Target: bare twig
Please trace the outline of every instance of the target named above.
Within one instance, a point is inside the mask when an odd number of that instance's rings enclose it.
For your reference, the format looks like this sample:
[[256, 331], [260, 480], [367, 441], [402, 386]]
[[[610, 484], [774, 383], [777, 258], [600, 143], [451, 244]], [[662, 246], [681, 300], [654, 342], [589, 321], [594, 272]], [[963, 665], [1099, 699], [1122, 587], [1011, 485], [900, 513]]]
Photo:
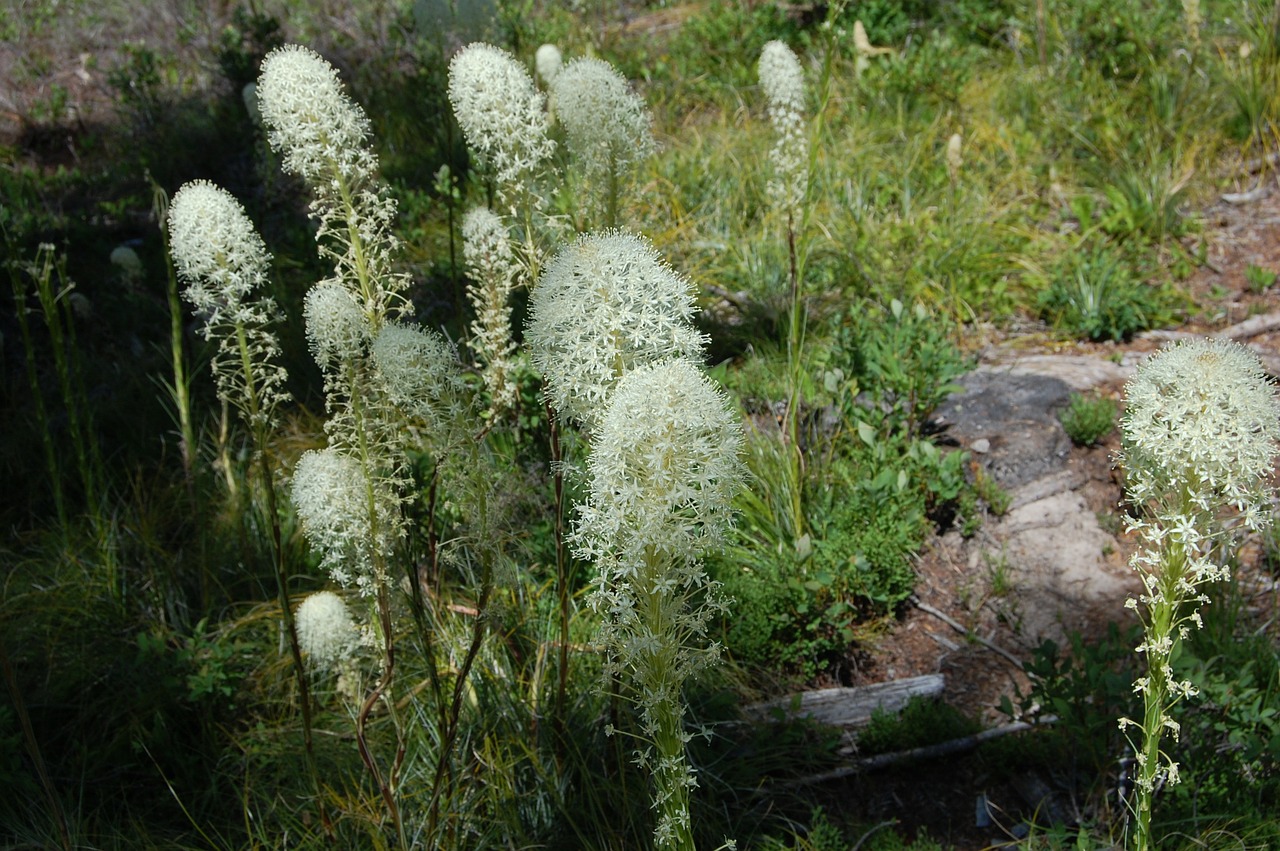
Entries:
[[1009, 652], [973, 632], [941, 611], [921, 601], [913, 595], [912, 600], [919, 609], [934, 616], [964, 635], [968, 638], [984, 646], [1002, 656], [1020, 670], [1024, 668], [1023, 662]]
[[827, 771], [790, 781], [784, 784], [787, 788], [814, 784], [842, 778], [907, 762], [936, 758], [973, 749], [985, 742], [1011, 734], [1028, 731], [1042, 725], [1055, 722], [1057, 718], [1047, 717], [1039, 720], [1036, 724], [1020, 721], [989, 729], [976, 734], [928, 746], [867, 757]]

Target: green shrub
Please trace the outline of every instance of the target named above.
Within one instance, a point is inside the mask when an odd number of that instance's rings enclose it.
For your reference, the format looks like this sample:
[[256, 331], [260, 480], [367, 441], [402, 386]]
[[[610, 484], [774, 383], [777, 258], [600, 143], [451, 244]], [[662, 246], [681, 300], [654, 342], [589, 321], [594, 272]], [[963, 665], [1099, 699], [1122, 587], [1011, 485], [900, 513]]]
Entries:
[[1068, 435], [1075, 444], [1081, 446], [1089, 446], [1096, 443], [1113, 430], [1117, 411], [1116, 403], [1112, 400], [1102, 397], [1090, 397], [1072, 392], [1068, 407], [1059, 412], [1059, 419]]

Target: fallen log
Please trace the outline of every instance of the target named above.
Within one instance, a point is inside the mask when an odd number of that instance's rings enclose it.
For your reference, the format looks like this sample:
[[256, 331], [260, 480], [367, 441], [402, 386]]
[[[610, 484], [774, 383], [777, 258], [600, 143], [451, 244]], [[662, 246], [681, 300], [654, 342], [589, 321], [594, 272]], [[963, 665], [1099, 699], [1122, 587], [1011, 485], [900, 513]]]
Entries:
[[936, 698], [942, 694], [946, 679], [940, 674], [930, 674], [860, 687], [833, 688], [807, 692], [744, 707], [744, 713], [749, 720], [767, 721], [780, 715], [787, 720], [807, 718], [817, 723], [844, 728], [867, 726], [876, 711], [895, 713], [901, 711], [912, 698]]

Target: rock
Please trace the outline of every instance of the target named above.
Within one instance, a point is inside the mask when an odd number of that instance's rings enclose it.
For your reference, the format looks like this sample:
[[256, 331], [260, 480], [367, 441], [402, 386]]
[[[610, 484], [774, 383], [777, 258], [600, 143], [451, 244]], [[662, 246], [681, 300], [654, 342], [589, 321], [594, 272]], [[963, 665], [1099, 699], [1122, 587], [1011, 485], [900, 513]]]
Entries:
[[1071, 390], [1067, 383], [1057, 378], [1026, 374], [980, 370], [965, 377], [959, 382], [964, 390], [945, 401], [932, 417], [932, 426], [946, 431], [946, 435], [960, 445], [973, 447], [978, 441], [985, 440], [987, 448], [980, 462], [989, 474], [1004, 488], [1011, 489], [1061, 469], [1071, 448], [1071, 442], [1056, 417], [1056, 411], [1068, 403]]

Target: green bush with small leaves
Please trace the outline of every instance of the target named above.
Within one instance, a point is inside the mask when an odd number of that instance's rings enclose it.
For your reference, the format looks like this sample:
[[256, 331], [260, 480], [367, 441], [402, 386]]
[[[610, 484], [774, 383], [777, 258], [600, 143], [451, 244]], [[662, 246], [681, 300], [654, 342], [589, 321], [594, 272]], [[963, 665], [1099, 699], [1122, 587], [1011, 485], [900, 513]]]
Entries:
[[1059, 413], [1059, 419], [1064, 429], [1075, 445], [1090, 446], [1097, 443], [1114, 429], [1117, 412], [1116, 403], [1109, 398], [1072, 393], [1068, 406]]

